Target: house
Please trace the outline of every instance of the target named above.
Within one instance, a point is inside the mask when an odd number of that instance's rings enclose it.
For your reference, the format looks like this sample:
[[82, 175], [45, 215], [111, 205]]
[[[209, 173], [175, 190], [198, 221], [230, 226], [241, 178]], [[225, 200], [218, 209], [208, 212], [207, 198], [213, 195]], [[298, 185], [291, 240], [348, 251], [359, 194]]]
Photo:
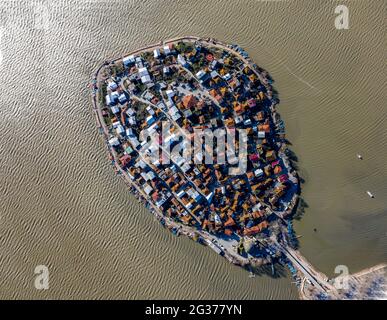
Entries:
[[121, 145], [120, 144], [119, 139], [116, 137], [114, 137], [109, 140], [109, 144], [113, 147]]
[[146, 184], [144, 188], [143, 187], [144, 192], [148, 195], [153, 191], [153, 189], [150, 185]]
[[123, 58], [123, 63], [125, 67], [127, 67], [131, 66], [135, 64], [135, 59], [134, 55], [131, 55]]
[[169, 100], [173, 100], [171, 99], [175, 96], [175, 92], [172, 90], [168, 90], [165, 92]]
[[177, 106], [174, 106], [170, 108], [168, 112], [171, 116], [174, 121], [175, 121], [181, 118], [181, 116], [177, 108], [175, 107]]
[[204, 77], [206, 73], [202, 70], [201, 70], [197, 72], [196, 75], [197, 78], [200, 79]]
[[233, 232], [231, 229], [225, 229], [224, 232], [226, 236], [232, 236]]
[[119, 124], [116, 129], [117, 134], [119, 135], [123, 135], [125, 132], [125, 131], [124, 127], [120, 124]]
[[242, 113], [243, 112], [243, 108], [240, 104], [236, 104], [238, 105], [234, 106], [234, 111], [238, 114]]
[[200, 70], [200, 71], [196, 73], [196, 76], [199, 81], [201, 84], [205, 82], [210, 79], [210, 74], [209, 74], [202, 70]]
[[254, 173], [256, 177], [261, 177], [263, 174], [264, 173], [262, 169], [256, 169], [254, 172]]
[[152, 52], [154, 53], [154, 58], [158, 59], [161, 55], [160, 53], [160, 49], [156, 49]]
[[119, 95], [116, 91], [112, 92], [111, 94], [106, 96], [105, 99], [106, 99], [106, 103], [107, 105], [112, 106], [116, 105], [118, 101]]
[[119, 160], [122, 166], [125, 166], [129, 164], [131, 159], [131, 157], [130, 156], [126, 154], [119, 158]]
[[224, 224], [225, 227], [230, 227], [235, 225], [235, 222], [233, 218], [231, 217], [228, 218], [228, 219]]
[[152, 179], [156, 178], [156, 176], [154, 172], [153, 171], [149, 171], [147, 174], [148, 180], [154, 180]]
[[112, 102], [109, 95], [107, 94], [105, 97], [106, 106], [107, 105], [109, 106], [112, 105]]
[[225, 81], [229, 81], [232, 77], [231, 77], [230, 73], [228, 73], [222, 77]]
[[213, 71], [210, 73], [210, 77], [213, 79], [219, 76], [219, 75], [217, 71]]
[[270, 125], [268, 123], [264, 123], [266, 124], [260, 125], [258, 126], [258, 130], [261, 131], [265, 131], [263, 132], [269, 133], [270, 131]]
[[244, 229], [244, 235], [248, 235], [247, 236], [256, 234], [262, 231], [268, 227], [268, 223], [267, 221], [263, 221], [257, 225], [250, 228]]
[[244, 121], [244, 125], [246, 126], [250, 126], [252, 123], [251, 119], [249, 118], [245, 120]]
[[281, 166], [277, 165], [279, 166], [275, 166], [274, 169], [274, 174], [279, 174], [283, 171], [282, 170]]
[[143, 98], [149, 101], [151, 101], [154, 97], [154, 95], [150, 92], [148, 90], [143, 93]]
[[257, 162], [258, 161], [260, 157], [258, 153], [254, 153], [256, 154], [251, 154], [249, 157], [250, 161], [255, 162]]
[[111, 110], [113, 114], [116, 114], [120, 112], [120, 109], [118, 107], [114, 106], [110, 108], [112, 109]]
[[172, 52], [170, 45], [166, 45], [163, 47], [164, 53], [165, 55], [169, 55], [173, 53]]
[[110, 81], [108, 84], [108, 88], [112, 91], [116, 90], [118, 87], [117, 83], [113, 81]]
[[271, 163], [271, 167], [273, 168], [278, 165], [279, 165], [279, 160], [277, 160]]
[[273, 150], [269, 150], [268, 152], [267, 150], [266, 156], [266, 160], [269, 161], [274, 161], [276, 160], [276, 156], [274, 151]]
[[126, 135], [129, 137], [135, 137], [135, 136], [134, 132], [132, 128], [127, 128], [126, 131]]
[[160, 82], [158, 83], [161, 90], [163, 90], [167, 88], [167, 84], [164, 82]]
[[288, 175], [286, 174], [282, 174], [284, 175], [279, 176], [278, 179], [281, 183], [288, 181]]
[[193, 113], [192, 112], [189, 108], [188, 110], [184, 110], [183, 113], [185, 117], [186, 118], [190, 118], [188, 117], [192, 116]]
[[143, 61], [141, 57], [136, 57], [135, 62], [135, 64], [138, 69], [143, 67]]
[[164, 67], [163, 68], [163, 74], [166, 75], [170, 74], [171, 73], [170, 69], [171, 68], [166, 66]]
[[192, 95], [186, 95], [188, 96], [184, 96], [184, 98], [182, 100], [183, 106], [187, 109], [188, 109], [195, 106], [197, 102], [197, 99]]
[[111, 123], [113, 124], [112, 125], [115, 130], [121, 123], [119, 121], [115, 121]]
[[182, 189], [178, 194], [177, 192], [177, 197], [181, 199], [184, 195], [185, 193], [184, 189], [183, 191]]
[[212, 70], [214, 70], [219, 66], [220, 66], [219, 62], [218, 61], [214, 59], [211, 63], [210, 66]]
[[148, 106], [146, 109], [149, 114], [153, 116], [154, 114], [155, 116], [155, 112], [151, 106]]
[[125, 104], [127, 101], [127, 99], [124, 93], [123, 92], [120, 96], [119, 94], [118, 100], [121, 105]]
[[138, 150], [139, 145], [140, 147], [140, 143], [137, 138], [138, 137], [129, 137], [129, 139], [128, 139], [131, 144], [132, 144], [133, 148], [137, 149]]
[[252, 108], [256, 106], [256, 100], [252, 98], [248, 100], [248, 104], [250, 108]]
[[125, 153], [129, 155], [130, 154], [134, 151], [133, 150], [130, 146], [127, 146], [125, 149]]
[[188, 67], [189, 66], [185, 59], [179, 54], [178, 53], [177, 59], [178, 63], [184, 67]]
[[155, 123], [156, 119], [151, 115], [147, 117], [146, 120], [146, 121], [148, 125], [153, 125], [151, 124]]
[[143, 67], [142, 68], [138, 68], [140, 69], [138, 70], [141, 81], [143, 84], [147, 84], [153, 81], [151, 79], [148, 71], [147, 68]]
[[206, 59], [208, 62], [212, 62], [214, 59], [214, 58], [213, 54], [209, 53], [207, 54], [206, 55]]

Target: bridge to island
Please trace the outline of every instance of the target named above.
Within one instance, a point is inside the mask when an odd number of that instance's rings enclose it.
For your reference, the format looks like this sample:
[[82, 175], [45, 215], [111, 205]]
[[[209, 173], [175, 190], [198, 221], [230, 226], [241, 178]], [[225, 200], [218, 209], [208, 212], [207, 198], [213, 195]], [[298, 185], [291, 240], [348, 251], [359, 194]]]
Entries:
[[279, 243], [275, 240], [274, 244], [286, 257], [298, 270], [300, 272], [304, 275], [305, 279], [307, 280], [322, 292], [334, 292], [336, 289], [327, 281], [327, 277], [320, 273], [316, 271], [310, 263], [302, 256], [295, 250], [288, 246], [287, 247]]

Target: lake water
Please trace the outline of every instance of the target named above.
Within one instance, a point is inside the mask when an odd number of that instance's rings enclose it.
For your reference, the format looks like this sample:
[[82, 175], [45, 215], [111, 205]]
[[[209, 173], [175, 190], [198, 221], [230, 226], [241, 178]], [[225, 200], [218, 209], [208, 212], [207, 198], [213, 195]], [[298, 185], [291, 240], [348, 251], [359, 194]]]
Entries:
[[[2, 0], [0, 4], [0, 212], [0, 298], [93, 298], [290, 299], [297, 299], [297, 290], [286, 273], [275, 279], [265, 275], [249, 278], [247, 272], [230, 264], [210, 250], [182, 237], [176, 238], [161, 227], [151, 214], [130, 195], [123, 181], [115, 175], [97, 131], [91, 110], [88, 84], [92, 74], [104, 59], [123, 55], [131, 50], [181, 35], [209, 36], [242, 46], [257, 64], [268, 70], [274, 79], [281, 101], [278, 109], [285, 122], [288, 137], [298, 158], [299, 172], [303, 179], [302, 196], [306, 205], [302, 218], [294, 224], [300, 236], [300, 251], [319, 269], [333, 277], [335, 265], [345, 264], [352, 273], [387, 260], [387, 160], [385, 45], [383, 15], [385, 8], [384, 1], [341, 1], [349, 7], [349, 30], [337, 30], [334, 25], [336, 1], [260, 1], [256, 0], [222, 1], [112, 1], [18, 1]], [[49, 290], [39, 291], [34, 286], [36, 265], [46, 265], [50, 271]], [[374, 193], [375, 199], [367, 197], [367, 189]], [[357, 160], [356, 153], [363, 154], [364, 161]]]

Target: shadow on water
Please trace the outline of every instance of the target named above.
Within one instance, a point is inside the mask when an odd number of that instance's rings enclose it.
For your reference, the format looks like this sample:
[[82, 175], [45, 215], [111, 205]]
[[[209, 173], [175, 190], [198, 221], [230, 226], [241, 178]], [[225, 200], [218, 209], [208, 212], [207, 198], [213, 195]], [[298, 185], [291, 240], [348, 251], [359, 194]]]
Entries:
[[291, 219], [293, 219], [298, 221], [302, 219], [302, 218], [305, 213], [305, 209], [309, 207], [305, 200], [302, 198], [300, 198], [299, 201], [299, 203], [295, 212]]

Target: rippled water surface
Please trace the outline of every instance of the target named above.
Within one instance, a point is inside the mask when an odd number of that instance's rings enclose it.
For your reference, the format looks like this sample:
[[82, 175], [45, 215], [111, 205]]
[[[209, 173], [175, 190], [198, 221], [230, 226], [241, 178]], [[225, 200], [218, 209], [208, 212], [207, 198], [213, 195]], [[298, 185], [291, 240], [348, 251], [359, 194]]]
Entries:
[[[244, 270], [233, 266], [210, 250], [184, 238], [176, 238], [160, 227], [153, 217], [130, 195], [121, 179], [115, 176], [95, 127], [87, 85], [93, 72], [105, 58], [120, 56], [133, 49], [181, 35], [211, 36], [227, 42], [237, 43], [246, 49], [255, 62], [271, 72], [281, 99], [279, 111], [285, 121], [288, 137], [297, 156], [299, 171], [305, 181], [302, 194], [306, 207], [301, 220], [294, 224], [300, 236], [300, 249], [309, 260], [325, 273], [333, 275], [335, 265], [344, 264], [353, 272], [387, 260], [387, 149], [385, 80], [384, 1], [342, 1], [350, 10], [350, 30], [335, 30], [334, 23], [336, 1], [219, 1], [120, 1], [116, 0], [28, 1], [2, 0], [0, 4], [0, 200], [0, 298], [186, 298], [297, 299], [297, 292], [289, 277], [283, 276], [277, 279], [261, 275], [252, 280]], [[34, 270], [36, 265], [47, 265], [50, 272], [50, 290], [39, 291], [34, 288]], [[365, 193], [370, 189], [377, 197], [372, 200]], [[364, 161], [357, 160], [356, 153], [362, 153]]]

